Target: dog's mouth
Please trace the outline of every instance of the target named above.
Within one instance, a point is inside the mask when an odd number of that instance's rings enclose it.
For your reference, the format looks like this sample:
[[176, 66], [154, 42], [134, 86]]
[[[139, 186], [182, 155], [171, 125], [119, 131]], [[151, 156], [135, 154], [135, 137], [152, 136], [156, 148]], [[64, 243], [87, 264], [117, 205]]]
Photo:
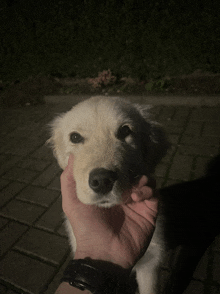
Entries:
[[129, 194], [125, 191], [129, 191], [132, 187], [138, 183], [141, 176], [139, 174], [135, 173], [134, 169], [130, 169], [125, 172], [120, 172], [116, 169], [112, 170], [112, 169], [97, 168], [90, 171], [89, 178], [88, 182], [89, 186], [93, 193], [93, 204], [102, 207], [109, 207], [123, 203], [129, 202]]
[[98, 207], [109, 208], [115, 205], [116, 205], [116, 204], [106, 200], [107, 201], [101, 201], [96, 203], [96, 204]]
[[109, 201], [105, 200], [101, 201], [98, 203], [101, 205], [109, 204]]

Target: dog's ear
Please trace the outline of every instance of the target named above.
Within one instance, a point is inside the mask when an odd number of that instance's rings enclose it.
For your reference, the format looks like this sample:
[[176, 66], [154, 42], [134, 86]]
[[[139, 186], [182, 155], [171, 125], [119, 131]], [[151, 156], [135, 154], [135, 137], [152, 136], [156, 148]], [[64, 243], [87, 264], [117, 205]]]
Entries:
[[139, 112], [144, 120], [142, 130], [141, 140], [142, 152], [143, 155], [149, 171], [150, 173], [154, 173], [155, 169], [157, 165], [162, 159], [166, 154], [168, 149], [170, 146], [170, 144], [167, 138], [166, 134], [164, 130], [160, 124], [156, 122], [151, 120], [151, 115], [149, 111], [152, 107], [147, 105], [148, 106], [144, 106], [138, 105], [137, 108]]
[[64, 170], [67, 165], [68, 157], [66, 153], [66, 149], [64, 139], [63, 137], [62, 126], [63, 115], [60, 115], [60, 116], [53, 120], [49, 125], [51, 131], [51, 135], [50, 139], [47, 140], [46, 144], [50, 145], [53, 150], [53, 153], [58, 162], [59, 166]]

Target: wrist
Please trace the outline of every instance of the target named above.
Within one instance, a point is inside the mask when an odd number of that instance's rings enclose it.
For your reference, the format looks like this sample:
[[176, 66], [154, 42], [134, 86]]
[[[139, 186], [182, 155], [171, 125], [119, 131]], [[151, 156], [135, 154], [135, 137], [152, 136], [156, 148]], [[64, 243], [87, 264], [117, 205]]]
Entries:
[[86, 290], [92, 293], [100, 294], [104, 293], [109, 294], [130, 294], [134, 293], [137, 286], [136, 281], [131, 275], [131, 271], [123, 268], [113, 263], [100, 260], [93, 260], [90, 258], [84, 258], [86, 259], [72, 260], [64, 271], [64, 275], [60, 282], [67, 282], [73, 287], [78, 289], [82, 291]]
[[114, 257], [109, 254], [108, 254], [105, 252], [103, 253], [99, 251], [100, 252], [94, 253], [92, 250], [91, 252], [87, 250], [88, 251], [79, 251], [77, 249], [74, 255], [74, 260], [89, 258], [93, 260], [97, 260], [105, 262], [109, 262], [119, 266], [124, 269], [127, 270], [131, 270], [133, 266], [128, 262], [118, 258]]

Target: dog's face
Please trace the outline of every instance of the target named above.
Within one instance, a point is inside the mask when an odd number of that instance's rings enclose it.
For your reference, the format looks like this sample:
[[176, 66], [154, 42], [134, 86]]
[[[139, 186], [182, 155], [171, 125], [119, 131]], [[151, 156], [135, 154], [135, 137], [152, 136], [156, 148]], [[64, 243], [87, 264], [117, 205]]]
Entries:
[[153, 123], [146, 120], [147, 116], [146, 112], [141, 107], [135, 106], [124, 100], [116, 98], [94, 97], [75, 106], [68, 112], [55, 119], [52, 125], [52, 136], [50, 140], [53, 146], [54, 152], [59, 164], [64, 169], [67, 165], [70, 153], [74, 155], [74, 168], [73, 172], [77, 190], [77, 195], [80, 201], [86, 204], [94, 204], [99, 206], [108, 207], [118, 204], [125, 200], [122, 195], [126, 195], [125, 191], [131, 187], [142, 175], [152, 173], [158, 161], [165, 154], [167, 146], [165, 138], [161, 130]]

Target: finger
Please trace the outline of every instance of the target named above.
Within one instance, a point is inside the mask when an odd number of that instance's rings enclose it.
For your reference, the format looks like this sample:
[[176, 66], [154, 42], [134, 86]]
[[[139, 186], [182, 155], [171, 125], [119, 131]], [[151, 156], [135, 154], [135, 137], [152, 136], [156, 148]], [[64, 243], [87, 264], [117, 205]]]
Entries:
[[155, 215], [153, 216], [157, 215], [158, 211], [159, 199], [159, 193], [157, 190], [154, 192], [154, 196], [151, 198], [147, 200], [144, 200], [145, 205], [147, 206], [149, 210], [151, 210], [152, 215]]
[[131, 197], [133, 201], [137, 202], [152, 198], [153, 196], [153, 191], [150, 187], [146, 186], [142, 186], [144, 187], [138, 188], [133, 190], [131, 194]]
[[144, 187], [142, 186], [147, 185], [148, 181], [148, 177], [145, 175], [143, 175], [140, 179], [137, 185], [136, 184], [137, 189], [139, 187]]
[[143, 175], [140, 179], [138, 183], [135, 187], [139, 188], [138, 187], [146, 186], [146, 185], [154, 189], [156, 188], [156, 181], [152, 176], [148, 176], [148, 177], [145, 175]]

